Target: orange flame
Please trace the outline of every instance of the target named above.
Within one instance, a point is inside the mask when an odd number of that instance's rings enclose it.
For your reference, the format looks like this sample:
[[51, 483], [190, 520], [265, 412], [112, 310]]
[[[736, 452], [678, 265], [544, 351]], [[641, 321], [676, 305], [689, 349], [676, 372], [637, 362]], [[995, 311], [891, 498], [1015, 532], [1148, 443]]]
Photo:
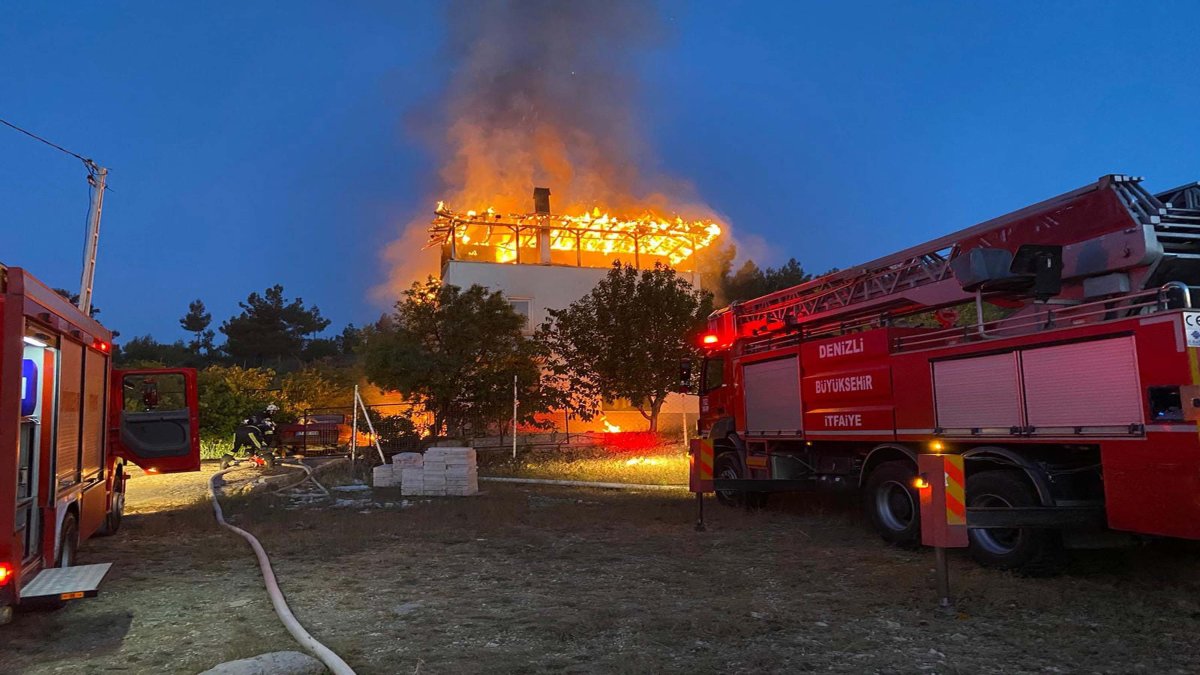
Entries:
[[621, 427], [613, 424], [608, 420], [606, 416], [601, 415], [600, 420], [604, 426], [605, 432], [610, 433], [617, 433], [621, 432]]
[[[457, 259], [475, 259], [504, 263], [517, 261], [521, 250], [535, 251], [544, 245], [551, 262], [588, 266], [581, 253], [589, 254], [589, 262], [607, 265], [611, 260], [594, 260], [595, 254], [606, 258], [632, 255], [641, 263], [662, 262], [678, 268], [698, 251], [710, 245], [722, 232], [722, 225], [710, 220], [685, 220], [679, 217], [666, 217], [650, 212], [636, 218], [613, 217], [597, 208], [578, 216], [537, 214], [501, 215], [491, 208], [480, 211], [453, 212], [442, 202], [438, 202], [430, 232], [430, 245], [453, 243]], [[575, 252], [575, 256], [562, 256], [559, 252]]]

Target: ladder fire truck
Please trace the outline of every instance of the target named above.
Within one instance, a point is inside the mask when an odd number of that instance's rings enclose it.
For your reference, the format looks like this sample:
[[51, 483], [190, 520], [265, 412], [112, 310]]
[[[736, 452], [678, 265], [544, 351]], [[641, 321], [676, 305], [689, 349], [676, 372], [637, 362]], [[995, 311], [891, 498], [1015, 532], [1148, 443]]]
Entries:
[[1152, 195], [1135, 176], [1108, 175], [1087, 186], [910, 249], [712, 313], [708, 321], [700, 396], [702, 441], [693, 444], [692, 490], [716, 493], [722, 503], [760, 503], [770, 492], [845, 488], [861, 490], [867, 519], [888, 543], [913, 546], [920, 542], [917, 459], [921, 453], [955, 453], [964, 457], [970, 553], [985, 566], [1048, 572], [1062, 564], [1064, 547], [1090, 530], [1200, 539], [1200, 307], [1193, 309], [1193, 285], [1200, 284], [1200, 182]]
[[[192, 369], [114, 370], [111, 364], [112, 334], [70, 302], [20, 268], [0, 266], [0, 467], [0, 624], [10, 619], [14, 605], [31, 601], [58, 602], [95, 595], [110, 563], [75, 566], [77, 546], [92, 535], [114, 533], [122, 522], [127, 461], [152, 474], [199, 470], [199, 447], [196, 376]], [[85, 274], [85, 288], [90, 292], [90, 277]]]

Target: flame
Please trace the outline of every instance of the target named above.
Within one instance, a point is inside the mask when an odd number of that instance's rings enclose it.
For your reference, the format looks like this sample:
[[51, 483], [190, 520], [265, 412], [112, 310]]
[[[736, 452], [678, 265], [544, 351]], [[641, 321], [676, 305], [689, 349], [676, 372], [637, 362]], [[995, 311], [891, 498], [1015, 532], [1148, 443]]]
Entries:
[[[503, 263], [516, 262], [520, 250], [535, 251], [539, 248], [539, 240], [547, 244], [552, 263], [556, 257], [566, 264], [588, 266], [579, 255], [556, 256], [555, 252], [577, 252], [609, 257], [631, 255], [644, 264], [657, 261], [677, 267], [689, 260], [696, 252], [710, 245], [722, 232], [721, 224], [710, 220], [691, 220], [649, 212], [635, 218], [615, 217], [597, 207], [580, 215], [517, 214], [501, 215], [490, 207], [482, 211], [455, 212], [447, 208], [444, 201], [438, 201], [430, 233], [430, 245], [454, 243], [459, 259], [480, 259]], [[611, 260], [593, 261], [606, 266]]]
[[601, 415], [600, 420], [604, 426], [605, 432], [610, 433], [616, 433], [621, 432], [621, 427], [613, 424], [608, 420], [606, 416]]

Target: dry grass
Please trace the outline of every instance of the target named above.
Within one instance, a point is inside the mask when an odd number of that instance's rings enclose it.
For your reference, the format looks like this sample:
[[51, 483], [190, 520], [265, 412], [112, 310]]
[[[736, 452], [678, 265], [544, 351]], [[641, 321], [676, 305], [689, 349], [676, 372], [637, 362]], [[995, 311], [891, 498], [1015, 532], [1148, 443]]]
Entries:
[[[286, 509], [286, 499], [228, 500], [227, 513], [263, 540], [293, 610], [312, 633], [346, 658], [361, 673], [443, 673], [854, 672], [1194, 672], [1200, 669], [1200, 577], [1194, 545], [1159, 545], [1117, 552], [1080, 552], [1066, 577], [1027, 580], [978, 568], [958, 553], [951, 557], [958, 608], [949, 614], [936, 611], [930, 552], [889, 549], [862, 526], [854, 502], [833, 498], [791, 498], [758, 512], [712, 507], [707, 533], [692, 530], [693, 504], [686, 494], [596, 491], [491, 484], [475, 499], [422, 499], [403, 509]], [[197, 504], [177, 512], [145, 513], [119, 536], [89, 544], [87, 555], [119, 564], [101, 598], [0, 630], [0, 662], [14, 672], [196, 672], [221, 660], [294, 647], [270, 611], [250, 552], [240, 540], [211, 526]]]
[[481, 457], [480, 475], [548, 479], [664, 485], [686, 485], [688, 478], [688, 454], [679, 444], [639, 448], [610, 448], [523, 452], [514, 463], [509, 456], [496, 452]]

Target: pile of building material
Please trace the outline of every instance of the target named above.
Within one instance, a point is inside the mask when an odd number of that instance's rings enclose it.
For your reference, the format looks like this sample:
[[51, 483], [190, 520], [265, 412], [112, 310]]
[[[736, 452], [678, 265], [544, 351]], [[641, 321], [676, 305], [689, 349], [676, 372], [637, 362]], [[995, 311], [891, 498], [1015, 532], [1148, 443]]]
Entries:
[[420, 496], [469, 496], [478, 493], [478, 478], [475, 449], [466, 447], [432, 447], [423, 454], [417, 453], [400, 453], [392, 457], [392, 463], [375, 468], [374, 483], [376, 487], [391, 487], [400, 486], [403, 495]]

